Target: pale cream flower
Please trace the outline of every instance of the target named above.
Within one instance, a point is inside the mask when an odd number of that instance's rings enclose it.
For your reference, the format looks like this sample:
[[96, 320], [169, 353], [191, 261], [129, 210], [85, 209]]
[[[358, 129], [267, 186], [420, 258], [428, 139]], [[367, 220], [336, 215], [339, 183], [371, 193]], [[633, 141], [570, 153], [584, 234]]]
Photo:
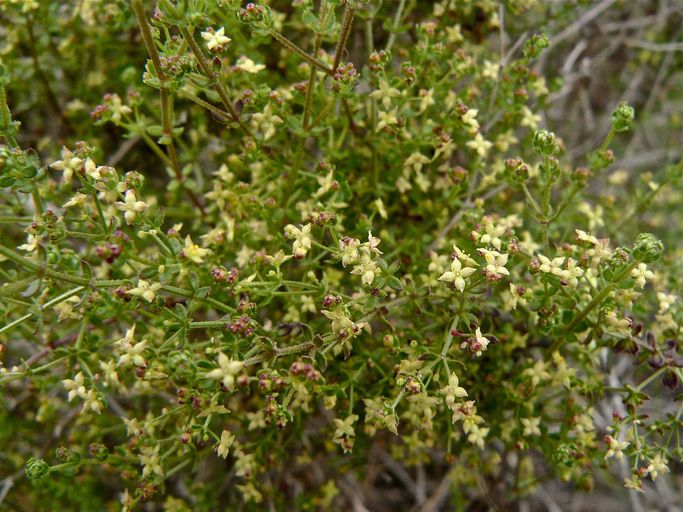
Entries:
[[136, 287], [126, 292], [129, 296], [130, 295], [141, 297], [150, 302], [154, 300], [156, 296], [156, 291], [162, 287], [162, 283], [150, 283], [140, 278]]
[[393, 109], [392, 111], [380, 111], [378, 114], [379, 120], [377, 124], [376, 131], [380, 131], [389, 126], [395, 125], [398, 123], [397, 110]]
[[17, 249], [26, 251], [30, 253], [31, 252], [35, 251], [38, 247], [41, 241], [42, 237], [29, 233], [27, 236], [27, 242], [17, 247]]
[[128, 226], [136, 219], [136, 214], [144, 211], [148, 206], [148, 204], [142, 201], [138, 201], [133, 190], [130, 189], [126, 191], [124, 198], [124, 202], [118, 201], [115, 206], [120, 210], [124, 212], [124, 217]]
[[225, 459], [229, 453], [229, 449], [233, 444], [235, 439], [235, 435], [231, 432], [227, 430], [223, 430], [221, 434], [220, 442], [216, 449], [217, 455]]
[[111, 116], [113, 123], [120, 123], [122, 116], [132, 113], [132, 109], [124, 104], [123, 106], [121, 99], [118, 94], [112, 94], [109, 100], [110, 104], [109, 109], [112, 114]]
[[312, 227], [313, 226], [309, 223], [300, 228], [290, 224], [285, 227], [285, 233], [288, 238], [294, 239], [293, 246], [293, 254], [296, 259], [301, 259], [305, 257], [312, 244], [312, 240], [310, 235]]
[[381, 100], [384, 109], [388, 110], [391, 105], [391, 100], [392, 98], [400, 96], [400, 92], [398, 89], [390, 87], [386, 80], [381, 80], [379, 85], [379, 89], [375, 90], [369, 96], [374, 99]]
[[74, 378], [75, 379], [65, 379], [61, 381], [64, 387], [68, 392], [68, 401], [70, 401], [77, 396], [85, 399], [87, 395], [85, 386], [84, 385], [84, 377], [82, 372], [78, 372]]
[[62, 179], [64, 182], [68, 182], [72, 179], [73, 173], [79, 170], [83, 164], [83, 160], [75, 155], [70, 150], [63, 146], [61, 153], [62, 159], [52, 163], [51, 166], [54, 170], [62, 171], [63, 175]]
[[463, 292], [465, 288], [465, 280], [477, 270], [475, 268], [467, 267], [463, 268], [460, 260], [456, 257], [450, 262], [450, 270], [443, 273], [437, 280], [453, 284], [458, 291]]
[[661, 454], [657, 454], [654, 458], [649, 461], [650, 462], [647, 468], [646, 468], [648, 473], [654, 482], [660, 473], [664, 474], [669, 472], [669, 468], [667, 465], [667, 459], [663, 458]]
[[491, 279], [498, 279], [503, 275], [509, 275], [509, 271], [505, 267], [508, 260], [508, 254], [502, 254], [494, 250], [479, 249], [479, 251], [485, 258], [487, 264], [485, 268], [487, 276]]
[[230, 43], [231, 39], [225, 35], [225, 29], [226, 28], [222, 27], [216, 31], [208, 30], [201, 33], [202, 38], [206, 41], [206, 45], [209, 50], [212, 51], [217, 48], [220, 50], [224, 45]]
[[532, 417], [530, 418], [521, 418], [521, 422], [523, 427], [523, 436], [542, 435], [539, 427], [541, 418], [539, 417]]
[[609, 448], [604, 457], [606, 459], [610, 458], [614, 456], [618, 460], [622, 460], [624, 457], [623, 450], [627, 448], [631, 444], [626, 441], [619, 441], [615, 439], [612, 436], [608, 435], [604, 438]]
[[245, 56], [241, 56], [237, 61], [235, 65], [237, 68], [248, 73], [254, 74], [263, 70], [267, 67], [262, 64], [257, 64], [249, 58]]
[[186, 235], [185, 242], [181, 255], [197, 264], [203, 263], [203, 257], [210, 253], [209, 249], [202, 248], [192, 242], [190, 235]]
[[631, 277], [635, 279], [635, 286], [638, 288], [643, 289], [646, 283], [646, 280], [650, 280], [654, 278], [654, 273], [648, 270], [646, 263], [639, 263], [637, 267], [631, 270]]
[[540, 262], [539, 270], [544, 273], [550, 273], [557, 276], [561, 275], [562, 271], [562, 266], [565, 260], [565, 257], [556, 257], [551, 260], [547, 257], [539, 253], [538, 258]]
[[474, 138], [474, 140], [467, 141], [466, 145], [472, 149], [481, 157], [486, 157], [489, 151], [493, 145], [490, 141], [485, 140], [482, 136], [481, 133], [477, 133]]
[[222, 352], [219, 352], [218, 357], [218, 363], [219, 367], [208, 372], [206, 376], [210, 379], [219, 380], [228, 391], [233, 391], [236, 381], [235, 377], [243, 369], [243, 362], [238, 360], [231, 359]]
[[88, 196], [85, 195], [79, 192], [78, 192], [68, 201], [63, 205], [63, 208], [68, 208], [79, 205], [85, 200]]
[[283, 123], [282, 118], [277, 115], [273, 114], [272, 105], [269, 103], [264, 109], [262, 113], [256, 113], [252, 114], [252, 124], [255, 128], [263, 133], [263, 139], [266, 140], [270, 139], [276, 132], [275, 126]]
[[449, 377], [448, 385], [440, 389], [439, 392], [444, 395], [446, 403], [449, 409], [453, 411], [455, 410], [456, 398], [463, 398], [468, 396], [467, 392], [464, 388], [459, 386], [459, 379], [455, 373], [451, 373]]

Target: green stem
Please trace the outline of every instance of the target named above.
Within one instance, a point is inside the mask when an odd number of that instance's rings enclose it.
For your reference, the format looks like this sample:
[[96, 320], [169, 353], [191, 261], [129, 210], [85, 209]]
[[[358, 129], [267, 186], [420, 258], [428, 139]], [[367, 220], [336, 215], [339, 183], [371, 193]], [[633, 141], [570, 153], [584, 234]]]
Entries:
[[[84, 286], [78, 286], [54, 298], [39, 307], [41, 311], [47, 309], [68, 299], [86, 289]], [[5, 332], [20, 324], [34, 316], [34, 313], [27, 313], [16, 320], [0, 328], [0, 334]]]
[[[306, 130], [308, 125], [308, 121], [310, 117], [315, 80], [317, 71], [315, 67], [311, 67], [306, 92], [302, 124], [304, 130]], [[322, 32], [327, 22], [327, 0], [321, 0], [319, 11], [320, 22], [319, 27], [320, 32], [317, 33], [314, 40], [314, 46], [313, 55], [316, 56], [320, 49], [322, 41]]]
[[641, 391], [643, 389], [654, 380], [663, 373], [668, 370], [668, 366], [664, 366], [654, 371], [650, 376], [645, 379], [635, 388], [637, 391]]
[[335, 55], [332, 68], [332, 72], [336, 71], [341, 61], [342, 55], [344, 51], [348, 37], [350, 33], [355, 13], [355, 8], [352, 2], [347, 2], [344, 14], [344, 17], [338, 41], [335, 50]]
[[[5, 77], [0, 75], [0, 119], [2, 123], [2, 131], [7, 143], [10, 148], [17, 148], [18, 144], [14, 135], [14, 128], [12, 124], [11, 112], [8, 106], [5, 85]], [[6, 72], [4, 65], [0, 71], [4, 76]]]
[[202, 216], [206, 215], [202, 204], [192, 190], [188, 189], [184, 183], [184, 179], [173, 140], [172, 100], [167, 87], [167, 76], [161, 64], [161, 60], [152, 35], [151, 28], [147, 20], [141, 0], [132, 0], [132, 6], [138, 21], [144, 41], [153, 63], [158, 78], [160, 83], [160, 92], [162, 127], [168, 155], [173, 170], [176, 178], [190, 200], [199, 210]]
[[223, 104], [233, 120], [237, 123], [246, 135], [251, 136], [250, 130], [240, 121], [240, 117], [222, 84], [220, 83], [219, 76], [212, 70], [211, 65], [207, 60], [202, 50], [196, 42], [193, 35], [186, 26], [179, 26], [178, 28], [184, 38], [187, 42], [204, 74], [210, 79], [216, 90]]
[[389, 52], [393, 46], [396, 37], [396, 33], [400, 24], [403, 13], [404, 7], [405, 9], [406, 0], [400, 0], [399, 5], [396, 11], [393, 23], [392, 29], [389, 36], [385, 50], [387, 52]]
[[213, 321], [194, 321], [189, 323], [188, 326], [189, 329], [196, 329], [219, 328], [225, 328], [226, 324], [227, 324], [227, 320], [223, 320]]
[[524, 182], [522, 185], [522, 190], [524, 191], [526, 198], [536, 213], [539, 215], [541, 214], [541, 209], [534, 197], [533, 197], [526, 184]]
[[226, 119], [230, 119], [232, 117], [228, 112], [224, 111], [210, 103], [180, 88], [179, 92], [181, 95], [195, 103], [200, 106]]
[[269, 33], [273, 38], [291, 51], [299, 56], [311, 65], [320, 69], [329, 75], [334, 73], [333, 69], [328, 66], [324, 63], [316, 58], [310, 55], [294, 43], [278, 32], [272, 29], [271, 29]]
[[[594, 297], [584, 309], [577, 315], [573, 319], [568, 326], [564, 329], [566, 333], [572, 333], [576, 326], [587, 317], [594, 308], [600, 305], [609, 294], [619, 284], [630, 274], [631, 270], [637, 266], [639, 262], [635, 259], [617, 275], [613, 282], [609, 284], [594, 296]], [[548, 350], [548, 354], [552, 354], [554, 352], [560, 347], [564, 340], [563, 338], [558, 337]]]

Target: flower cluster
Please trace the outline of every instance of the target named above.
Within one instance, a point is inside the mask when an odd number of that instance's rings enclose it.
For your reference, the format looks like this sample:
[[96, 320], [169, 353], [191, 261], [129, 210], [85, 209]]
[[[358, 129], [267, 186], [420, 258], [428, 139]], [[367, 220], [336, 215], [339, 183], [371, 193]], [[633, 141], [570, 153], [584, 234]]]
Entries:
[[[608, 102], [581, 96], [581, 111], [591, 122], [556, 122], [555, 115], [567, 93], [552, 59], [537, 61], [543, 52], [563, 49], [536, 32], [536, 17], [553, 14], [553, 31], [575, 11], [521, 0], [407, 2], [311, 1], [279, 2], [187, 2], [159, 0], [153, 13], [142, 0], [100, 6], [17, 2], [0, 3], [5, 29], [0, 68], [0, 349], [0, 437], [8, 447], [0, 462], [0, 504], [19, 510], [52, 510], [296, 510], [379, 509], [386, 503], [364, 503], [357, 487], [410, 486], [394, 508], [428, 507], [450, 491], [453, 507], [515, 509], [549, 494], [535, 491], [547, 481], [571, 491], [590, 490], [596, 474], [617, 471], [627, 487], [648, 492], [680, 470], [683, 308], [679, 205], [683, 164], [643, 171], [624, 146], [658, 143], [655, 136], [623, 137], [651, 117], [615, 100], [610, 111], [583, 112]], [[638, 63], [656, 61], [653, 75], [664, 79], [675, 61], [643, 51]], [[651, 106], [668, 94], [659, 81], [642, 105]], [[642, 154], [648, 167], [671, 154], [663, 149]], [[574, 136], [593, 126], [597, 128], [587, 141]], [[649, 35], [644, 46], [661, 48]]]

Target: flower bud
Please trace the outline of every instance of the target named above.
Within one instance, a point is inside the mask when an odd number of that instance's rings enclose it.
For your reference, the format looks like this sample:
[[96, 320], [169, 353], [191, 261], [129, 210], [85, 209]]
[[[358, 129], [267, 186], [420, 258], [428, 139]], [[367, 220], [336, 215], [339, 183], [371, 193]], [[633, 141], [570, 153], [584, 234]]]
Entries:
[[50, 467], [43, 459], [38, 459], [31, 457], [28, 461], [26, 465], [25, 470], [27, 476], [29, 480], [36, 480], [40, 479], [44, 477], [49, 473]]
[[634, 109], [625, 102], [621, 102], [613, 112], [611, 116], [611, 123], [614, 130], [619, 133], [628, 131], [634, 119], [635, 113]]
[[633, 257], [637, 260], [644, 263], [651, 263], [659, 260], [663, 252], [664, 248], [662, 242], [653, 235], [649, 233], [640, 233], [638, 236], [634, 245], [632, 253]]
[[533, 137], [533, 147], [535, 152], [541, 155], [549, 156], [558, 152], [559, 148], [555, 134], [545, 129], [535, 130]]

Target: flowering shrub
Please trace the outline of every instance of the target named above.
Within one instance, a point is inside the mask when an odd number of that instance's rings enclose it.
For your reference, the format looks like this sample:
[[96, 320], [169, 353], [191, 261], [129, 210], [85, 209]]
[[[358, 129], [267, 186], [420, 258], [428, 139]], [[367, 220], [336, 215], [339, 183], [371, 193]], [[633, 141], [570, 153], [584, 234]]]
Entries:
[[[500, 9], [491, 2], [371, 2], [332, 0], [241, 4], [237, 1], [158, 0], [156, 7], [134, 0], [129, 4], [10, 2], [1, 6], [3, 20], [18, 20], [29, 32], [10, 29], [0, 74], [2, 234], [0, 249], [2, 438], [2, 499], [18, 510], [216, 510], [242, 507], [313, 510], [340, 507], [342, 491], [371, 469], [364, 465], [378, 448], [407, 469], [426, 467], [450, 479], [454, 507], [476, 502], [478, 489], [491, 488], [504, 505], [531, 494], [541, 480], [557, 479], [591, 491], [595, 475], [619, 461], [629, 466], [623, 484], [641, 491], [681, 462], [681, 343], [681, 245], [657, 219], [663, 210], [651, 202], [655, 194], [677, 204], [683, 165], [675, 160], [651, 180], [647, 192], [610, 199], [599, 193], [626, 133], [637, 128], [639, 113], [626, 103], [614, 104], [608, 133], [596, 133], [593, 149], [579, 166], [567, 163], [567, 145], [539, 115], [557, 84], [548, 82], [532, 68], [550, 42], [543, 33], [529, 33], [502, 53], [486, 43], [501, 29]], [[55, 50], [63, 59], [59, 73], [74, 84], [64, 108], [42, 66]], [[35, 100], [57, 110], [34, 137], [31, 116], [20, 126], [12, 112], [30, 109]], [[609, 428], [596, 427], [594, 405], [612, 399], [614, 413]], [[625, 359], [635, 367], [628, 382], [610, 382], [609, 367]], [[524, 17], [533, 2], [506, 1], [508, 14]], [[649, 210], [653, 235], [632, 230]], [[32, 62], [19, 58], [19, 45], [26, 43], [35, 51]], [[20, 82], [34, 75], [39, 99]], [[36, 25], [51, 19], [51, 33], [40, 33]]]

